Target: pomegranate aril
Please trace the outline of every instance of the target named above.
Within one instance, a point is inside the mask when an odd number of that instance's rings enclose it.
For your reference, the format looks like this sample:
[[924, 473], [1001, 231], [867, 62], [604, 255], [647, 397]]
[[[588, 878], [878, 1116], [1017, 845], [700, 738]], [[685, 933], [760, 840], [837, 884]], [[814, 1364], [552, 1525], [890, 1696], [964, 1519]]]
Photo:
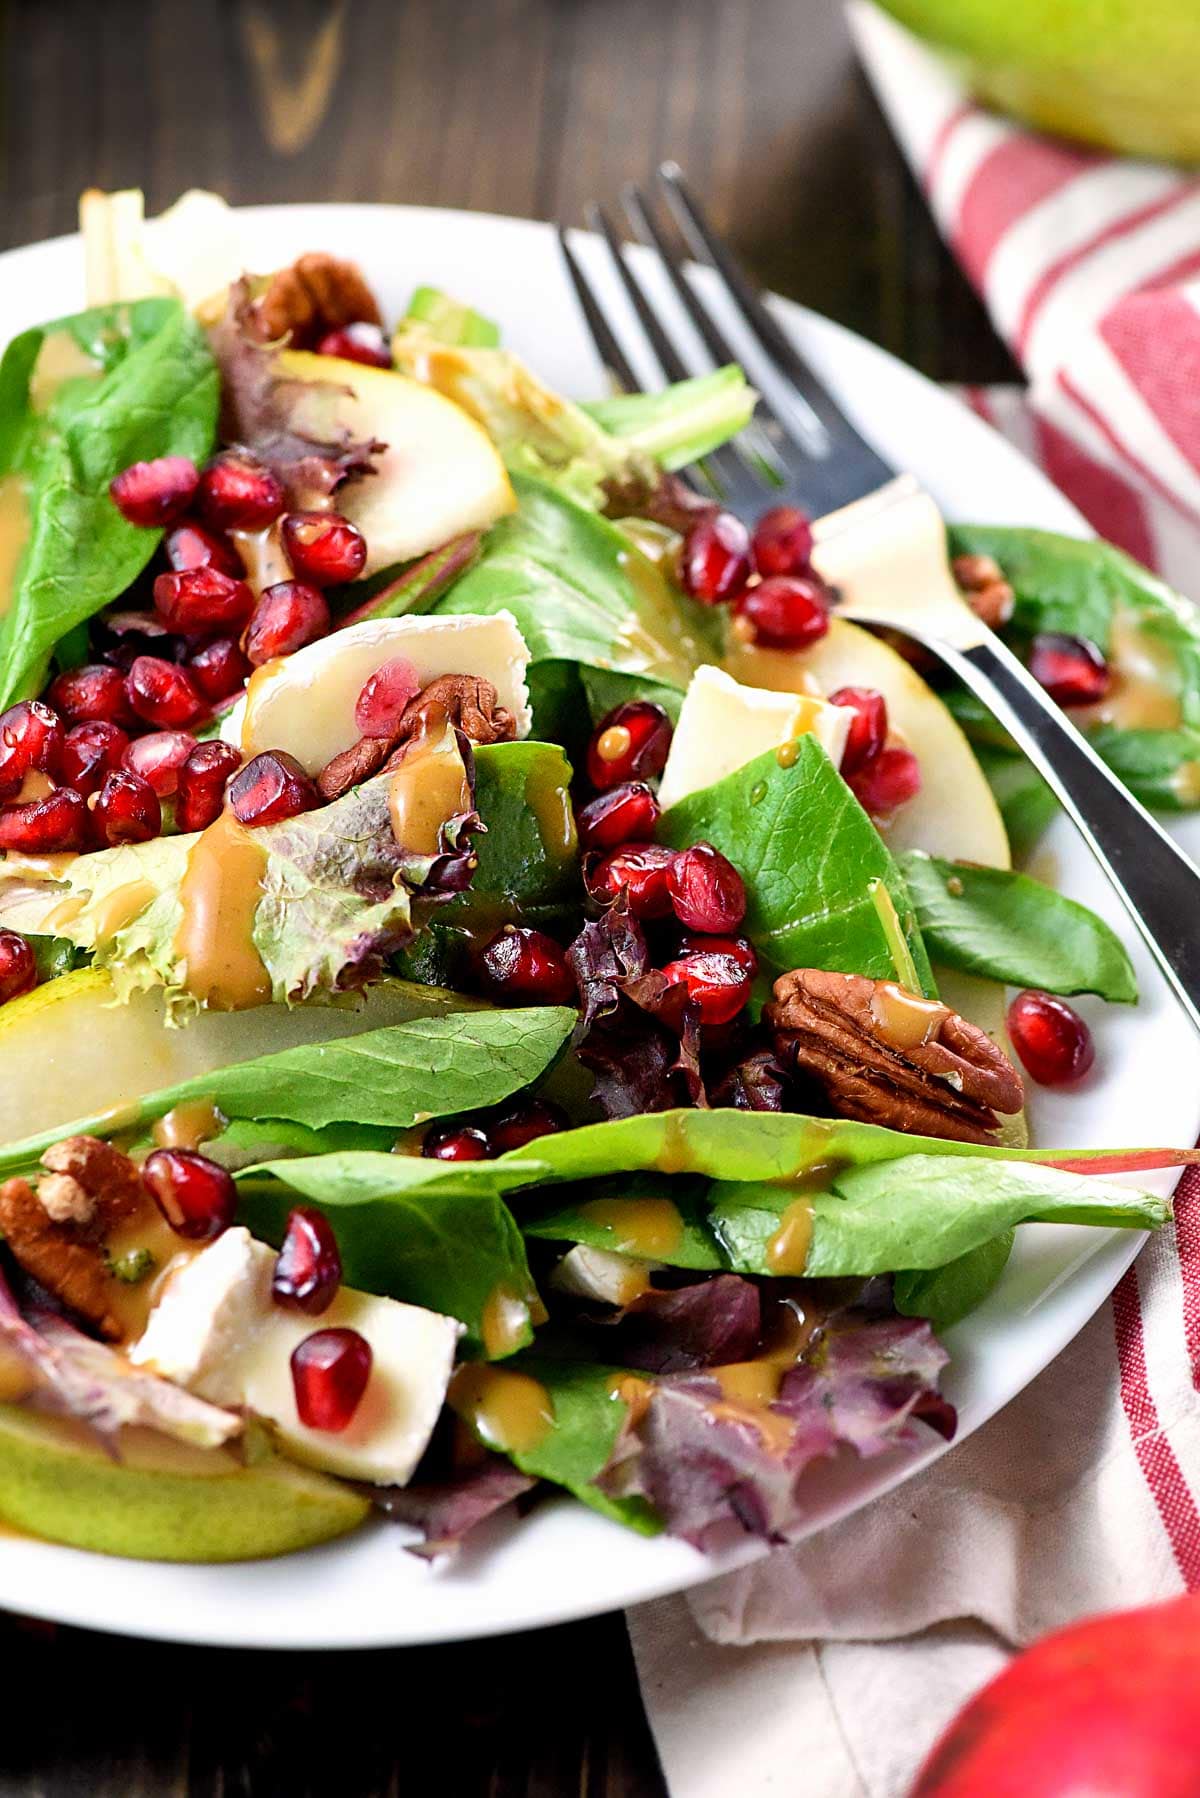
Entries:
[[126, 732], [114, 724], [98, 720], [76, 725], [65, 734], [60, 766], [60, 777], [66, 786], [73, 788], [85, 797], [99, 790], [106, 776], [120, 768], [130, 740]]
[[110, 847], [147, 841], [161, 834], [162, 816], [159, 798], [148, 780], [124, 768], [108, 776], [90, 808], [92, 832], [101, 845]]
[[554, 939], [536, 929], [509, 925], [497, 933], [486, 946], [480, 958], [481, 975], [488, 992], [499, 1001], [524, 1004], [565, 1005], [576, 1001], [576, 984], [562, 948]]
[[867, 813], [874, 818], [884, 818], [915, 797], [921, 786], [920, 768], [916, 757], [908, 750], [899, 746], [884, 749], [864, 766], [848, 777], [847, 783]]
[[255, 595], [246, 581], [232, 576], [211, 565], [160, 574], [154, 581], [153, 595], [156, 609], [169, 629], [184, 634], [199, 634], [217, 631], [236, 631], [245, 625], [255, 607]]
[[162, 546], [172, 570], [184, 571], [202, 567], [212, 567], [232, 577], [242, 578], [244, 567], [234, 547], [224, 536], [212, 531], [195, 519], [184, 519], [167, 532]]
[[602, 793], [577, 813], [579, 844], [582, 849], [611, 849], [628, 842], [652, 840], [662, 811], [652, 790], [643, 782], [628, 782]]
[[734, 599], [745, 586], [752, 572], [750, 535], [742, 522], [728, 512], [716, 511], [702, 515], [688, 530], [682, 546], [680, 569], [682, 586], [692, 597], [707, 605], [717, 605]]
[[185, 457], [169, 456], [131, 465], [114, 478], [109, 485], [110, 496], [124, 518], [134, 525], [154, 528], [166, 526], [181, 517], [191, 504], [197, 490], [199, 477], [195, 464]]
[[612, 903], [622, 893], [627, 894], [630, 914], [641, 919], [663, 918], [669, 915], [672, 910], [669, 875], [675, 852], [659, 845], [635, 843], [621, 846], [587, 870], [585, 878], [589, 896], [601, 903]]
[[649, 701], [629, 701], [609, 712], [596, 728], [588, 744], [586, 762], [588, 778], [595, 789], [604, 790], [634, 780], [651, 780], [661, 774], [669, 752], [673, 731], [669, 717], [662, 708]]
[[351, 582], [361, 574], [365, 565], [367, 550], [366, 542], [358, 528], [339, 514], [331, 512], [298, 512], [285, 515], [282, 526], [283, 544], [296, 577], [320, 587]]
[[1009, 1036], [1023, 1067], [1038, 1084], [1049, 1086], [1068, 1084], [1082, 1078], [1093, 1065], [1095, 1053], [1092, 1035], [1086, 1023], [1073, 1008], [1060, 999], [1044, 992], [1027, 990], [1018, 994], [1009, 1007], [1007, 1018]]
[[148, 734], [135, 740], [127, 746], [122, 757], [122, 766], [148, 783], [159, 799], [173, 796], [177, 790], [179, 770], [197, 745], [195, 738], [189, 733], [181, 731], [162, 731]]
[[218, 637], [198, 648], [187, 659], [185, 666], [194, 685], [206, 700], [214, 704], [238, 691], [252, 671], [236, 640], [230, 637]]
[[102, 721], [125, 726], [135, 722], [126, 691], [124, 674], [117, 667], [96, 663], [63, 672], [54, 679], [46, 695], [47, 702], [69, 725], [93, 721]]
[[320, 339], [316, 347], [316, 354], [337, 357], [377, 368], [389, 368], [393, 365], [390, 351], [379, 327], [366, 321], [332, 330]]
[[800, 574], [807, 568], [813, 545], [811, 526], [807, 514], [792, 506], [777, 506], [763, 513], [757, 521], [752, 538], [752, 550], [755, 567], [761, 576]]
[[296, 1409], [300, 1422], [308, 1428], [335, 1434], [349, 1426], [366, 1390], [372, 1366], [372, 1352], [369, 1343], [357, 1331], [347, 1328], [328, 1328], [306, 1337], [292, 1353], [290, 1363]]
[[450, 1161], [473, 1161], [489, 1158], [492, 1152], [486, 1135], [478, 1126], [444, 1125], [429, 1131], [422, 1141], [422, 1156]]
[[272, 1297], [277, 1304], [312, 1315], [322, 1314], [335, 1299], [342, 1277], [342, 1262], [336, 1238], [329, 1222], [320, 1211], [309, 1207], [296, 1207], [289, 1214], [284, 1238], [275, 1266], [272, 1284]]
[[173, 1231], [189, 1240], [210, 1242], [232, 1224], [237, 1208], [237, 1189], [232, 1177], [226, 1169], [196, 1151], [184, 1149], [156, 1149], [148, 1156], [142, 1167], [143, 1177], [159, 1209]]
[[691, 930], [724, 935], [736, 928], [746, 913], [746, 893], [741, 875], [728, 859], [710, 844], [701, 842], [676, 854], [668, 870], [668, 887], [672, 907], [679, 921]]
[[1056, 703], [1065, 708], [1096, 703], [1106, 695], [1111, 684], [1111, 674], [1106, 660], [1096, 645], [1086, 639], [1058, 633], [1045, 633], [1034, 637], [1029, 661], [1030, 672]]
[[217, 530], [261, 530], [273, 523], [283, 510], [285, 497], [282, 485], [272, 471], [245, 452], [228, 450], [206, 465], [199, 478], [199, 507], [206, 524]]
[[19, 791], [27, 775], [34, 770], [55, 776], [60, 771], [65, 734], [61, 720], [52, 708], [40, 700], [24, 700], [10, 707], [0, 716], [0, 798], [10, 797]]
[[873, 689], [854, 687], [843, 687], [829, 695], [829, 704], [853, 711], [840, 766], [843, 777], [853, 773], [873, 759], [884, 748], [888, 727], [886, 701], [881, 693]]
[[807, 648], [825, 635], [829, 626], [828, 611], [829, 591], [816, 575], [793, 576], [770, 576], [741, 594], [735, 606], [738, 630], [746, 639], [769, 648], [796, 650]]
[[405, 657], [396, 657], [384, 664], [369, 677], [361, 690], [355, 705], [354, 722], [361, 735], [373, 738], [387, 738], [393, 735], [404, 711], [420, 690], [421, 684], [414, 665]]
[[520, 1149], [538, 1138], [566, 1129], [569, 1121], [565, 1112], [555, 1104], [538, 1097], [514, 1102], [488, 1121], [487, 1136], [491, 1154], [495, 1156]]
[[[661, 971], [669, 986], [677, 992], [680, 1013], [685, 1000], [695, 1005], [702, 1025], [719, 1025], [727, 1023], [742, 1010], [750, 996], [753, 978], [743, 965], [740, 957], [712, 948], [681, 957], [667, 964]], [[664, 1009], [664, 1015], [672, 1016], [669, 1002]]]
[[179, 770], [175, 809], [175, 822], [181, 832], [191, 832], [204, 829], [214, 822], [223, 809], [226, 783], [241, 765], [241, 756], [233, 746], [217, 739], [198, 744]]
[[0, 807], [0, 849], [33, 854], [44, 854], [83, 850], [87, 841], [89, 818], [86, 801], [75, 789], [64, 786], [40, 799], [25, 803]]
[[229, 787], [229, 802], [236, 819], [245, 825], [262, 827], [316, 808], [322, 803], [318, 790], [295, 757], [283, 751], [268, 751], [258, 755], [235, 776]]
[[721, 935], [696, 934], [685, 936], [680, 943], [678, 957], [685, 957], [698, 954], [719, 953], [731, 956], [748, 975], [753, 976], [758, 970], [758, 956], [753, 946], [746, 938]]
[[24, 936], [11, 929], [3, 928], [0, 932], [0, 1005], [35, 988], [38, 980], [36, 960], [31, 946]]
[[182, 729], [197, 721], [207, 708], [185, 669], [158, 656], [144, 655], [135, 659], [124, 682], [129, 705], [136, 715], [157, 729]]
[[328, 633], [331, 621], [327, 604], [319, 590], [301, 581], [284, 581], [266, 588], [261, 595], [242, 639], [242, 646], [249, 661], [256, 666], [292, 653]]

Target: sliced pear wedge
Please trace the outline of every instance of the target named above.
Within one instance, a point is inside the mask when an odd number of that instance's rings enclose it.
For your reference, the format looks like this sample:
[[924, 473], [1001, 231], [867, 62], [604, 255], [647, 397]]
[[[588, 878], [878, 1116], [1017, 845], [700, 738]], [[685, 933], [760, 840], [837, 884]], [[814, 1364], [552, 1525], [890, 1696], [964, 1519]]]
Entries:
[[412, 559], [466, 532], [484, 529], [518, 504], [501, 459], [483, 428], [462, 408], [432, 388], [399, 373], [300, 351], [283, 351], [279, 358], [280, 372], [297, 381], [314, 384], [311, 409], [301, 402], [295, 424], [302, 433], [308, 424], [316, 438], [325, 439], [340, 426], [355, 440], [376, 439], [387, 446], [373, 461], [377, 473], [338, 491], [337, 508], [361, 529], [368, 547], [365, 575]]
[[228, 1449], [196, 1450], [142, 1429], [122, 1431], [119, 1458], [113, 1459], [81, 1426], [6, 1404], [0, 1406], [0, 1515], [8, 1524], [58, 1543], [126, 1558], [207, 1563], [266, 1558], [296, 1551], [348, 1533], [365, 1520], [370, 1502], [350, 1487], [271, 1453], [247, 1466]]

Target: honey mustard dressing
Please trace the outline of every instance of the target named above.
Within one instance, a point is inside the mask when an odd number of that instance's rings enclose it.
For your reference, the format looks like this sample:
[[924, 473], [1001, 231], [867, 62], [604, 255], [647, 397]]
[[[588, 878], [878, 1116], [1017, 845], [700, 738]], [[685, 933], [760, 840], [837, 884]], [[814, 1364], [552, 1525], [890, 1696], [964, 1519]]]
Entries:
[[180, 889], [182, 915], [174, 946], [183, 965], [182, 984], [194, 997], [218, 1010], [242, 1010], [264, 1002], [271, 997], [271, 981], [253, 939], [253, 924], [261, 893], [267, 853], [227, 809], [200, 835], [190, 853]]
[[580, 1208], [580, 1215], [588, 1221], [612, 1231], [611, 1247], [615, 1252], [635, 1255], [650, 1260], [667, 1259], [678, 1249], [683, 1240], [684, 1222], [678, 1207], [669, 1199], [650, 1196], [597, 1199], [585, 1202]]
[[438, 853], [442, 827], [450, 817], [472, 810], [471, 788], [453, 730], [435, 727], [410, 745], [389, 781], [388, 804], [393, 834], [398, 845], [413, 854], [428, 856]]
[[477, 1363], [461, 1365], [451, 1379], [447, 1398], [453, 1410], [490, 1446], [502, 1451], [518, 1454], [531, 1452], [546, 1436], [554, 1424], [553, 1404], [545, 1387], [531, 1376], [508, 1369]]

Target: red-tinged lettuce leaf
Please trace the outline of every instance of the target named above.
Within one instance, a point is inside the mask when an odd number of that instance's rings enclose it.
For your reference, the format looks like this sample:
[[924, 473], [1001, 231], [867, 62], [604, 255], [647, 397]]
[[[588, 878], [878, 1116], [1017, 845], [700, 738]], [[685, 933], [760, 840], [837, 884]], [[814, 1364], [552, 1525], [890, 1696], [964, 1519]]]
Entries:
[[630, 914], [624, 896], [595, 920], [587, 922], [567, 950], [567, 958], [576, 979], [582, 1002], [582, 1022], [585, 1028], [616, 1013], [626, 985], [647, 975], [650, 965], [649, 951], [642, 925]]
[[643, 1497], [663, 1520], [667, 1529], [701, 1548], [715, 1544], [731, 1524], [767, 1541], [784, 1542], [804, 1523], [804, 1472], [813, 1463], [847, 1447], [865, 1459], [898, 1447], [919, 1447], [930, 1430], [949, 1439], [955, 1427], [954, 1409], [938, 1394], [936, 1382], [947, 1357], [926, 1323], [910, 1319], [857, 1317], [852, 1312], [830, 1324], [807, 1359], [784, 1374], [776, 1401], [763, 1408], [726, 1397], [716, 1377], [701, 1371], [656, 1378], [643, 1416], [625, 1430], [598, 1485], [613, 1498]]
[[587, 922], [566, 952], [581, 995], [583, 1036], [577, 1048], [578, 1058], [595, 1076], [593, 1099], [606, 1118], [634, 1116], [669, 1109], [685, 1100], [703, 1109], [708, 1103], [700, 1064], [701, 1036], [698, 1010], [651, 968], [649, 948], [640, 922], [630, 915], [622, 897], [596, 920]]
[[405, 1487], [362, 1487], [374, 1504], [388, 1519], [419, 1529], [422, 1540], [410, 1546], [410, 1552], [429, 1559], [457, 1552], [467, 1537], [484, 1522], [532, 1490], [538, 1482], [496, 1454], [487, 1454], [478, 1464], [465, 1471], [437, 1480], [414, 1482]]
[[679, 1046], [677, 1040], [647, 1017], [634, 1013], [632, 1019], [594, 1025], [575, 1049], [579, 1061], [593, 1076], [592, 1100], [606, 1120], [623, 1119], [671, 1110], [685, 1101], [685, 1094], [675, 1072]]
[[601, 1359], [658, 1374], [670, 1374], [749, 1360], [756, 1352], [763, 1331], [760, 1289], [751, 1281], [737, 1275], [722, 1274], [672, 1290], [651, 1290], [610, 1319], [595, 1326], [603, 1335]]

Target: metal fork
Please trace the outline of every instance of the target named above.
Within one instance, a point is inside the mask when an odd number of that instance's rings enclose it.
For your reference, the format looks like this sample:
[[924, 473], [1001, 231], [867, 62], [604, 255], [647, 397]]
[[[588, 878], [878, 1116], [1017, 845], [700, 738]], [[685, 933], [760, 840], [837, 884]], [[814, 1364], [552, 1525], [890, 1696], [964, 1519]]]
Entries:
[[[1013, 654], [963, 602], [948, 565], [944, 526], [937, 507], [913, 476], [892, 470], [849, 419], [782, 328], [692, 196], [677, 165], [667, 161], [657, 171], [666, 209], [694, 258], [712, 270], [770, 372], [780, 405], [761, 397], [751, 426], [732, 443], [704, 458], [701, 477], [723, 503], [750, 519], [768, 503], [796, 503], [816, 515], [814, 562], [840, 593], [839, 612], [867, 624], [899, 631], [934, 652], [984, 702], [1050, 785], [1109, 878], [1187, 1013], [1200, 1031], [1200, 872], [1114, 775]], [[621, 195], [632, 234], [656, 253], [678, 300], [714, 364], [739, 360], [691, 275], [675, 236], [647, 196], [631, 185]], [[587, 222], [603, 238], [617, 275], [665, 378], [674, 381], [698, 372], [685, 357], [672, 326], [637, 275], [606, 212], [592, 204]], [[596, 292], [561, 227], [559, 239], [565, 265], [600, 356], [614, 381], [628, 391], [639, 391], [638, 378]]]

